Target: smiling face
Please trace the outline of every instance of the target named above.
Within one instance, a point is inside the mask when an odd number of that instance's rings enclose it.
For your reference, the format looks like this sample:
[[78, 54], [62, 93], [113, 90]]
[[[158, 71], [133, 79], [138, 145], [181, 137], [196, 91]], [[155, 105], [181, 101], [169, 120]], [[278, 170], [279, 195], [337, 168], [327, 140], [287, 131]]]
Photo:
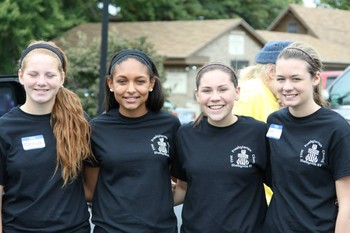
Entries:
[[26, 92], [26, 101], [23, 107], [30, 113], [50, 113], [55, 102], [55, 98], [57, 93], [64, 82], [64, 74], [59, 68], [61, 65], [59, 59], [54, 56], [38, 52], [34, 50], [30, 55], [29, 53], [23, 62], [22, 67], [18, 73], [20, 83], [23, 85]]
[[239, 96], [239, 88], [236, 88], [230, 78], [229, 74], [221, 70], [211, 70], [204, 73], [202, 75], [199, 82], [198, 88], [196, 91], [196, 97], [199, 104], [203, 112], [208, 118], [209, 123], [215, 126], [227, 126], [233, 123], [235, 119], [234, 115], [232, 114], [232, 110], [235, 100], [238, 100]]
[[315, 87], [320, 83], [319, 71], [313, 78], [308, 70], [308, 63], [302, 60], [293, 58], [287, 59], [282, 58], [277, 60], [276, 67], [276, 71], [277, 89], [281, 97], [282, 103], [292, 111], [290, 112], [297, 112], [302, 115], [308, 114], [307, 112], [315, 108], [317, 105], [314, 100], [313, 96]]
[[128, 58], [128, 59], [116, 65], [111, 78], [107, 78], [108, 85], [110, 89], [114, 94], [115, 99], [119, 104], [119, 112], [123, 115], [129, 117], [138, 117], [146, 114], [148, 110], [146, 106], [146, 102], [148, 98], [150, 90], [152, 91], [155, 82], [155, 78], [150, 78], [150, 74], [147, 66], [143, 64], [137, 60], [133, 58]]

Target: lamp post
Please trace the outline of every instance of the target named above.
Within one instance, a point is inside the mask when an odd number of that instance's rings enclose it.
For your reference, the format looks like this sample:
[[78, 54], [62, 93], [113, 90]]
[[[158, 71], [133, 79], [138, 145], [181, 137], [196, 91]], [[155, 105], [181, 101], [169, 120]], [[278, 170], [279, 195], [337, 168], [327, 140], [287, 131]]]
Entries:
[[101, 39], [101, 49], [100, 70], [99, 90], [98, 103], [98, 112], [99, 114], [103, 112], [104, 108], [103, 109], [104, 97], [104, 90], [106, 71], [106, 64], [108, 45], [108, 30], [109, 14], [108, 10], [109, 6], [109, 0], [103, 0], [102, 22]]

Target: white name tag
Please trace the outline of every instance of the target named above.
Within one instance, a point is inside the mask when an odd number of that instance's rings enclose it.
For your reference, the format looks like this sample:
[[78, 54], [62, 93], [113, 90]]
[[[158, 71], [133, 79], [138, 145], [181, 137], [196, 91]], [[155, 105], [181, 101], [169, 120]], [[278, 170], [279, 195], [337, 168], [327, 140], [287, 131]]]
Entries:
[[279, 139], [280, 139], [282, 132], [282, 130], [283, 126], [274, 124], [271, 124], [266, 135], [268, 138]]
[[30, 150], [43, 148], [45, 147], [45, 143], [43, 135], [39, 135], [35, 136], [25, 137], [21, 139], [23, 148], [25, 150]]

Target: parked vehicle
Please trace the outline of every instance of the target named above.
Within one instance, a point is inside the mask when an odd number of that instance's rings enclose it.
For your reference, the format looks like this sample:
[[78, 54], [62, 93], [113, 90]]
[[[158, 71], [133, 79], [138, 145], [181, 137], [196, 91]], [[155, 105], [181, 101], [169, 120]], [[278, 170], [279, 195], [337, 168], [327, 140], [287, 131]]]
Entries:
[[322, 85], [323, 89], [325, 89], [330, 86], [339, 75], [343, 73], [343, 71], [323, 71], [322, 73], [321, 71]]
[[18, 80], [18, 77], [14, 75], [13, 76], [9, 75], [1, 75], [0, 78], [0, 116], [9, 111], [12, 107], [16, 106], [25, 102], [25, 94], [24, 89]]
[[181, 124], [188, 123], [195, 120], [196, 118], [196, 111], [194, 109], [179, 107], [177, 107], [173, 112], [173, 114], [177, 116], [179, 119]]
[[341, 114], [344, 118], [350, 122], [350, 65], [342, 74], [337, 77], [334, 81], [326, 90], [326, 95], [331, 105], [331, 108]]

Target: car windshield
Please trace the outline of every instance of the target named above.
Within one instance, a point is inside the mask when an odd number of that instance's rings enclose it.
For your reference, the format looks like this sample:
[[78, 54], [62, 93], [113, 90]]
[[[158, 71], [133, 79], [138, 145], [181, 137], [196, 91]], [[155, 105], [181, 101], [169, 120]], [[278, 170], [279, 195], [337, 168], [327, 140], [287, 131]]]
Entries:
[[336, 79], [336, 81], [329, 87], [330, 99], [331, 105], [334, 107], [339, 107], [343, 105], [350, 105], [350, 70], [349, 68], [342, 74], [344, 75], [338, 76], [341, 78]]

